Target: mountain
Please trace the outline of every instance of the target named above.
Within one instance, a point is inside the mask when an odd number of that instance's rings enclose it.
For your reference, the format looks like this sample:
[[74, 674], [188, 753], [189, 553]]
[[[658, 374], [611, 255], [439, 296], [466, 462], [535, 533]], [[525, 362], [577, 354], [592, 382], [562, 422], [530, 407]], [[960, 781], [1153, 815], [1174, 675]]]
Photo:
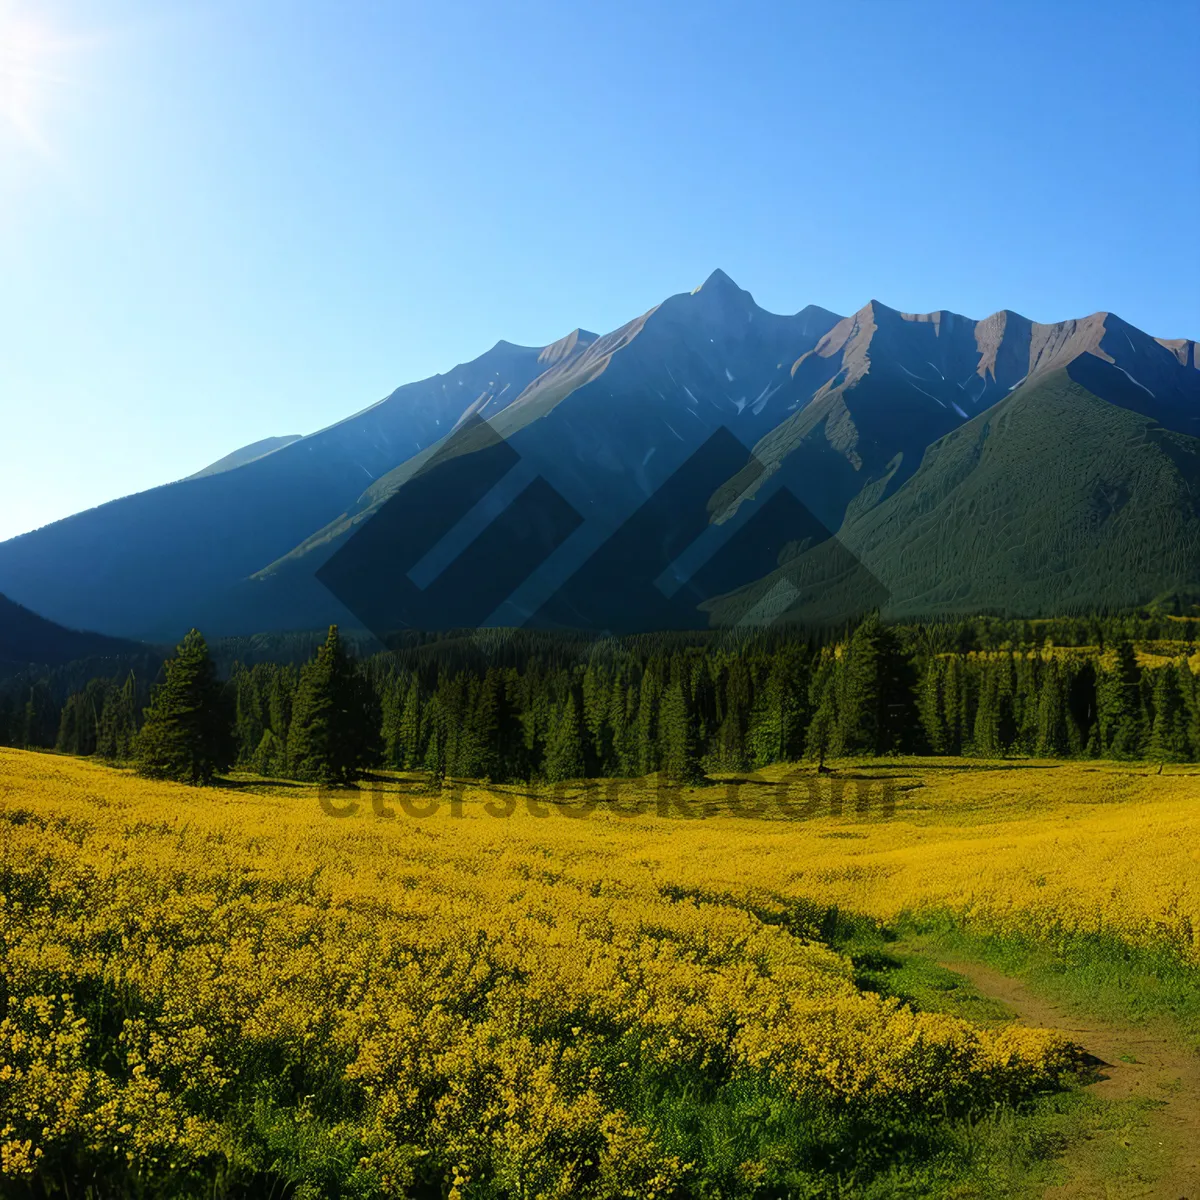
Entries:
[[32, 664], [54, 666], [84, 658], [125, 656], [145, 651], [145, 647], [123, 640], [65, 628], [41, 617], [0, 594], [0, 672]]
[[223, 472], [253, 461], [299, 440], [302, 435], [285, 435], [259, 440], [230, 453], [187, 478], [193, 479]]
[[704, 606], [714, 624], [736, 624], [752, 613], [778, 615], [770, 597], [832, 613], [853, 611], [857, 582], [828, 554], [832, 546], [847, 560], [866, 565], [888, 597], [884, 607], [890, 617], [990, 613], [1028, 615], [1127, 609], [1165, 596], [1197, 596], [1200, 585], [1200, 438], [1177, 432], [1140, 413], [1100, 399], [1060, 368], [1043, 374], [929, 446], [913, 476], [885, 500], [853, 511], [834, 541], [780, 565], [751, 584]]
[[[177, 641], [200, 612], [259, 569], [283, 555], [353, 505], [365, 486], [441, 436], [472, 406], [483, 407], [497, 395], [517, 394], [542, 371], [539, 348], [518, 347], [502, 341], [482, 356], [443, 375], [402, 387], [380, 402], [340, 422], [236, 468], [181, 481], [116, 500], [0, 544], [0, 590], [63, 625], [92, 627], [114, 635]], [[324, 618], [354, 620], [327, 596]], [[227, 633], [255, 632], [232, 615]], [[267, 612], [263, 628], [280, 628]]]
[[767, 312], [720, 270], [692, 292], [674, 296], [606, 335], [575, 331], [546, 347], [497, 346], [442, 376], [415, 383], [324, 431], [263, 452], [249, 446], [197, 476], [102, 506], [0, 545], [0, 589], [56, 620], [125, 635], [173, 638], [194, 622], [215, 635], [316, 627], [330, 620], [373, 627], [527, 623], [625, 629], [769, 619], [804, 603], [837, 611], [867, 602], [907, 616], [985, 607], [1034, 615], [1063, 606], [1133, 604], [1198, 585], [1191, 497], [1195, 439], [1200, 436], [1200, 378], [1194, 341], [1154, 339], [1109, 312], [1043, 326], [1007, 310], [977, 321], [947, 311], [909, 315], [873, 301], [846, 318], [813, 305], [787, 317]]

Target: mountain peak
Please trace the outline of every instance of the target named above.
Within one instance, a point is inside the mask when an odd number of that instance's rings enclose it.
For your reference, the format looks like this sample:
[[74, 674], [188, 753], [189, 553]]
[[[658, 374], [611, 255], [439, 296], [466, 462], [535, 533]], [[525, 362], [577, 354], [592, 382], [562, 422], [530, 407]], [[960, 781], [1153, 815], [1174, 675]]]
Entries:
[[585, 349], [598, 339], [598, 335], [580, 328], [576, 328], [559, 340], [544, 347], [537, 358], [539, 362], [554, 364]]
[[720, 268], [715, 268], [704, 282], [694, 289], [692, 294], [694, 295], [703, 291], [716, 292], [742, 293], [743, 291], [729, 275]]

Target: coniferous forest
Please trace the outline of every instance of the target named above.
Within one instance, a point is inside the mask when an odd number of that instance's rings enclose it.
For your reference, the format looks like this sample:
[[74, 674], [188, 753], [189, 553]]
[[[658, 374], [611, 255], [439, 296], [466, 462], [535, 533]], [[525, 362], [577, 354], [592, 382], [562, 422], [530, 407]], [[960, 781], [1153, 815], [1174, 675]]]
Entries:
[[272, 776], [346, 784], [371, 767], [428, 771], [433, 777], [558, 781], [588, 777], [632, 777], [659, 771], [680, 782], [785, 761], [894, 754], [1118, 758], [1184, 762], [1200, 757], [1200, 689], [1194, 669], [1196, 619], [1143, 612], [1129, 616], [1026, 622], [985, 618], [935, 625], [888, 626], [873, 614], [854, 627], [811, 637], [779, 631], [738, 638], [698, 633], [588, 640], [577, 635], [498, 630], [449, 635], [405, 635], [388, 651], [356, 653], [334, 627], [324, 641], [302, 635], [217, 643], [212, 651], [194, 630], [151, 679], [152, 658], [84, 681], [79, 664], [40, 675], [25, 673], [0, 684], [0, 743], [136, 763], [144, 773], [202, 783], [233, 767]]

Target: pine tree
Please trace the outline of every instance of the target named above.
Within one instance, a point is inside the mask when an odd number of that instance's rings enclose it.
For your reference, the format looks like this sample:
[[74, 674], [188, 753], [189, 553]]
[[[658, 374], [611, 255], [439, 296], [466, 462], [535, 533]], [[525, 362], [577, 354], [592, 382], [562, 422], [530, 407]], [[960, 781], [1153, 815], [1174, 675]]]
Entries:
[[613, 731], [611, 723], [610, 697], [611, 687], [607, 672], [602, 669], [593, 661], [588, 664], [582, 679], [582, 712], [584, 727], [587, 734], [587, 755], [590, 774], [609, 775], [613, 773], [614, 760]]
[[855, 629], [844, 649], [838, 664], [837, 703], [838, 716], [835, 731], [835, 755], [875, 754], [881, 738], [880, 687], [880, 627], [877, 614], [872, 614]]
[[1038, 737], [1038, 702], [1042, 664], [1036, 656], [1022, 654], [1016, 665], [1016, 689], [1014, 701], [1014, 715], [1017, 728], [1016, 745], [1022, 752], [1032, 754], [1036, 752]]
[[1050, 657], [1046, 663], [1043, 671], [1037, 711], [1037, 733], [1036, 754], [1040, 757], [1059, 757], [1066, 753], [1069, 746], [1066, 713], [1066, 698], [1062, 674], [1057, 657]]
[[975, 754], [987, 757], [996, 757], [1002, 750], [1000, 739], [999, 672], [986, 663], [978, 667], [978, 698], [972, 735], [972, 749]]
[[255, 757], [268, 724], [264, 711], [263, 699], [258, 690], [263, 673], [259, 668], [248, 669], [240, 664], [235, 664], [231, 677], [234, 694], [236, 759], [239, 765], [248, 765]]
[[131, 671], [120, 687], [111, 687], [106, 692], [100, 716], [95, 753], [102, 758], [121, 762], [126, 761], [133, 756], [137, 730], [136, 700], [137, 692], [136, 679]]
[[640, 686], [637, 718], [638, 774], [646, 775], [658, 770], [661, 764], [661, 751], [659, 733], [659, 710], [661, 687], [652, 663], [648, 663], [643, 673]]
[[48, 748], [55, 744], [59, 721], [59, 711], [55, 705], [47, 682], [43, 679], [38, 679], [30, 686], [20, 719], [19, 745], [30, 748]]
[[522, 676], [514, 682], [513, 689], [518, 711], [516, 722], [520, 737], [515, 738], [514, 769], [519, 778], [531, 780], [542, 772], [547, 742], [550, 736], [554, 719], [554, 711], [548, 683], [539, 663], [535, 661], [527, 667]]
[[586, 769], [585, 765], [579, 699], [571, 688], [555, 713], [545, 754], [544, 771], [547, 780], [554, 782], [583, 778]]
[[996, 702], [997, 712], [997, 738], [999, 746], [999, 753], [1006, 754], [1012, 750], [1017, 739], [1018, 729], [1016, 710], [1017, 672], [1013, 652], [1009, 650], [999, 664]]
[[404, 701], [405, 681], [393, 674], [385, 683], [381, 703], [381, 735], [383, 743], [383, 762], [390, 767], [402, 768], [404, 764], [404, 755], [400, 737], [400, 726]]
[[271, 729], [265, 728], [250, 764], [255, 772], [265, 777], [275, 777], [286, 775], [287, 767], [285, 745]]
[[495, 667], [488, 669], [474, 698], [472, 718], [476, 744], [476, 776], [488, 780], [499, 779], [503, 772], [504, 763], [501, 740], [501, 729], [504, 716], [504, 693], [500, 674]]
[[78, 754], [80, 737], [79, 727], [81, 722], [80, 703], [83, 698], [82, 693], [75, 693], [68, 697], [62, 710], [55, 747], [59, 753]]
[[662, 751], [661, 765], [670, 780], [680, 783], [693, 783], [704, 777], [701, 768], [697, 718], [689, 691], [687, 678], [681, 664], [677, 664], [675, 678], [671, 681], [663, 695], [660, 708], [659, 729]]
[[944, 680], [946, 669], [944, 658], [934, 657], [927, 660], [921, 683], [919, 706], [920, 718], [927, 744], [933, 754], [942, 755], [948, 753], [949, 737], [945, 719]]
[[100, 717], [108, 684], [104, 679], [92, 679], [81, 692], [75, 693], [68, 697], [62, 711], [56, 748], [59, 752], [84, 756], [96, 753]]
[[625, 777], [636, 773], [636, 740], [635, 736], [636, 708], [636, 687], [622, 668], [618, 668], [611, 680], [608, 699], [608, 725], [611, 731], [612, 755], [611, 775]]
[[1160, 761], [1187, 761], [1192, 755], [1184, 696], [1176, 667], [1170, 663], [1154, 670], [1153, 705], [1153, 719], [1147, 752], [1149, 758]]
[[744, 770], [749, 762], [747, 737], [752, 706], [752, 690], [750, 674], [742, 657], [738, 656], [731, 661], [723, 674], [719, 695], [723, 696], [721, 721], [717, 731], [713, 756], [718, 769], [736, 771]]
[[407, 768], [414, 766], [422, 759], [422, 726], [420, 681], [415, 673], [409, 678], [400, 719], [399, 734], [399, 750], [402, 755], [398, 765]]
[[[756, 691], [747, 736], [754, 764], [758, 766], [799, 759], [803, 751], [808, 705], [808, 677], [806, 657], [801, 647], [784, 645], [773, 655], [764, 681]], [[734, 695], [739, 705], [746, 704], [748, 688], [741, 684]]]
[[918, 718], [913, 696], [914, 681], [911, 665], [902, 651], [894, 631], [883, 625], [877, 613], [872, 613], [855, 628], [838, 661], [836, 695], [837, 720], [834, 728], [833, 751], [835, 755], [858, 754], [876, 755], [894, 752], [917, 738]]
[[820, 661], [810, 683], [810, 707], [813, 713], [807, 732], [806, 745], [806, 755], [822, 765], [827, 754], [836, 754], [840, 752], [836, 740], [838, 724], [837, 695], [837, 664], [832, 655], [827, 652]]
[[1097, 710], [1101, 752], [1118, 759], [1132, 759], [1142, 756], [1147, 732], [1142, 697], [1142, 672], [1131, 644], [1127, 639], [1117, 644], [1115, 662], [1111, 670], [1102, 672], [1097, 683]]
[[345, 653], [335, 624], [331, 626], [326, 640], [301, 673], [294, 702], [288, 740], [288, 755], [291, 769], [299, 778], [342, 784], [355, 781], [379, 754], [379, 730], [381, 722], [374, 695]]
[[291, 772], [288, 757], [288, 737], [294, 700], [298, 682], [296, 670], [291, 664], [273, 668], [268, 689], [268, 702], [267, 707], [269, 727], [273, 735], [276, 746], [274, 753], [275, 771], [285, 775]]
[[955, 654], [948, 657], [942, 682], [943, 712], [946, 752], [953, 755], [962, 754], [967, 738], [968, 730], [966, 717], [967, 709], [967, 691], [962, 662], [959, 655]]
[[231, 716], [204, 638], [193, 628], [177, 647], [176, 656], [165, 664], [165, 680], [156, 687], [135, 744], [135, 763], [140, 774], [155, 778], [168, 778], [197, 785], [210, 783], [216, 773], [229, 767], [235, 757]]
[[427, 704], [424, 716], [424, 728], [423, 751], [420, 762], [423, 768], [437, 780], [444, 779], [448, 768], [448, 724], [443, 709], [444, 688], [439, 685], [434, 690]]

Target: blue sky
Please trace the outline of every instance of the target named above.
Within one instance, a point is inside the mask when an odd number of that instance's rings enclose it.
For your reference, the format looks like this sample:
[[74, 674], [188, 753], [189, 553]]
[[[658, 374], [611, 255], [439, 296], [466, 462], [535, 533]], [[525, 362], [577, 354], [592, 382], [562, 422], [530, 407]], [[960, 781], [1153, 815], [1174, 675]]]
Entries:
[[1200, 32], [1187, 3], [844, 0], [834, 3], [576, 3], [271, 0], [0, 0], [0, 540], [111, 498], [188, 474], [238, 446], [272, 434], [311, 432], [373, 402], [397, 386], [476, 356], [499, 339], [541, 345], [580, 325], [603, 333], [722, 266], [766, 308], [789, 312], [815, 302], [846, 314], [873, 298], [912, 312], [944, 307], [978, 318], [1005, 306], [1044, 322], [1110, 309], [1156, 336], [1200, 336]]

